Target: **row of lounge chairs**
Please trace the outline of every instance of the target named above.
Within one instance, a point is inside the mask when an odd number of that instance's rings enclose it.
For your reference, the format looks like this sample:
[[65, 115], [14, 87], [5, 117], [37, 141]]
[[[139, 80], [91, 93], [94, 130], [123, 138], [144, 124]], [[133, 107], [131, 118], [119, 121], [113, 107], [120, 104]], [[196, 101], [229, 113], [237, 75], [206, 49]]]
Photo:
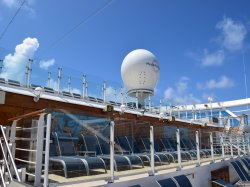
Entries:
[[218, 186], [227, 187], [235, 187], [239, 185], [241, 186], [245, 186], [247, 183], [247, 186], [250, 185], [250, 177], [248, 173], [250, 172], [250, 159], [247, 157], [243, 157], [243, 158], [233, 161], [230, 162], [231, 165], [234, 170], [238, 176], [239, 177], [239, 181], [234, 185], [224, 181], [225, 180], [219, 179], [211, 181], [213, 183], [217, 184]]
[[[156, 181], [157, 186], [162, 187], [192, 187], [192, 185], [190, 181], [189, 180], [186, 175], [180, 175], [170, 178], [163, 179], [159, 180]], [[139, 184], [135, 184], [137, 185], [128, 186], [131, 187], [143, 187]]]
[[[68, 133], [58, 134], [54, 132], [51, 137], [52, 141], [50, 149], [50, 156], [51, 170], [63, 170], [66, 178], [68, 177], [68, 172], [72, 172], [77, 171], [77, 172], [82, 171], [87, 175], [89, 175], [91, 170], [101, 169], [106, 173], [106, 168], [109, 164], [110, 158], [109, 145], [108, 141], [102, 139], [95, 135], [93, 136], [83, 136], [82, 134], [82, 139], [84, 143], [82, 146], [82, 150], [79, 152], [76, 151], [74, 141], [78, 141], [78, 138], [74, 138]], [[144, 167], [142, 159], [136, 155], [125, 155], [115, 154], [114, 159], [114, 166], [117, 171], [119, 167], [128, 167], [129, 170], [134, 166]]]
[[158, 183], [160, 187], [192, 187], [192, 185], [186, 175], [178, 175], [180, 176], [176, 176], [172, 178], [170, 178], [159, 180], [156, 182]]
[[[50, 160], [56, 171], [59, 165], [59, 169], [64, 170], [64, 176], [68, 178], [68, 172], [79, 171], [79, 170], [84, 171], [85, 175], [89, 175], [91, 170], [101, 169], [106, 173], [106, 167], [109, 166], [110, 157], [110, 153], [109, 140], [102, 136], [92, 135], [82, 135], [79, 137], [71, 137], [71, 133], [59, 133], [53, 132], [51, 137], [52, 141], [50, 155], [51, 155]], [[131, 169], [134, 167], [144, 167], [144, 164], [150, 164], [150, 142], [149, 138], [144, 137], [140, 138], [143, 146], [141, 149], [136, 142], [135, 144], [135, 138], [130, 136], [117, 136], [116, 139], [116, 145], [114, 161], [114, 166], [116, 171], [118, 171], [120, 167]], [[171, 162], [177, 162], [178, 158], [177, 157], [176, 145], [171, 139], [161, 138], [160, 140], [163, 147], [162, 151], [155, 151], [154, 156], [155, 163], [160, 165], [164, 164], [168, 164]], [[182, 160], [193, 160], [196, 156], [196, 151], [182, 150], [181, 152]], [[76, 142], [81, 142], [80, 151], [75, 148]]]

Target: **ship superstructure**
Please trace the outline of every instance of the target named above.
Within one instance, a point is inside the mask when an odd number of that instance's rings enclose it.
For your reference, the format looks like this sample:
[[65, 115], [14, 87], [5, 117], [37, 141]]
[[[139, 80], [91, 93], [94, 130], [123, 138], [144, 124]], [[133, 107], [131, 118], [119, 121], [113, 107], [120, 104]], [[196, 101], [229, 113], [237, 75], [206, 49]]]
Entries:
[[[165, 105], [159, 98], [159, 105], [153, 104], [153, 94], [160, 67], [152, 54], [139, 50], [139, 54], [136, 58], [135, 63], [140, 62], [138, 67], [132, 66], [121, 72], [125, 76], [127, 88], [111, 89], [110, 85], [105, 81], [98, 85], [90, 81], [87, 75], [83, 75], [78, 82], [80, 93], [73, 88], [74, 83], [70, 76], [63, 77], [62, 68], [58, 68], [57, 81], [52, 81], [51, 74], [48, 72], [48, 80], [44, 79], [44, 84], [38, 84], [34, 69], [31, 75], [31, 65], [27, 66], [26, 79], [24, 83], [17, 80], [12, 80], [2, 77], [0, 81], [1, 146], [2, 157], [1, 180], [3, 186], [19, 181], [14, 185], [51, 186], [71, 185], [96, 186], [131, 186], [135, 185], [146, 186], [164, 186], [164, 180], [183, 187], [183, 181], [188, 180], [192, 186], [209, 186], [211, 182], [220, 179], [229, 183], [239, 180], [231, 162], [247, 157], [250, 151], [248, 109], [244, 109], [250, 104], [250, 98], [238, 100], [214, 102], [211, 97], [207, 103], [190, 105]], [[66, 82], [67, 87], [63, 86]]]

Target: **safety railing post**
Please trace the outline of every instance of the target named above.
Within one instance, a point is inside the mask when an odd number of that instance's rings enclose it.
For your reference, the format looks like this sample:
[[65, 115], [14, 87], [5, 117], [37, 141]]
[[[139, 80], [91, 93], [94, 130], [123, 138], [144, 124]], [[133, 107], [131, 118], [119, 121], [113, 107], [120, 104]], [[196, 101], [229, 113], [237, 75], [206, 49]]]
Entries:
[[155, 167], [154, 152], [154, 133], [153, 126], [150, 126], [150, 159], [151, 171], [149, 173], [150, 176], [154, 176], [155, 174]]
[[178, 159], [178, 163], [177, 172], [179, 169], [180, 171], [182, 167], [181, 162], [181, 153], [180, 138], [180, 132], [178, 128], [176, 131], [177, 146], [177, 151]]
[[211, 159], [212, 159], [211, 163], [214, 163], [214, 154], [213, 141], [213, 134], [214, 133], [210, 132], [210, 145], [211, 155]]
[[199, 139], [199, 133], [197, 130], [195, 134], [196, 136], [196, 143], [197, 157], [197, 162], [198, 162], [196, 166], [200, 166], [200, 152]]
[[114, 125], [115, 125], [114, 121], [111, 121], [110, 124], [110, 177], [108, 181], [108, 183], [114, 183]]
[[41, 184], [42, 167], [43, 155], [43, 151], [44, 133], [44, 128], [45, 120], [44, 122], [45, 113], [41, 113], [39, 117], [37, 131], [37, 136], [36, 153], [36, 157], [35, 174], [35, 179], [34, 186], [40, 186]]
[[47, 115], [46, 130], [46, 141], [45, 145], [46, 143], [45, 150], [45, 163], [44, 178], [44, 187], [47, 187], [48, 185], [48, 180], [49, 164], [49, 158], [50, 144], [50, 140], [51, 124], [51, 114], [49, 114]]
[[225, 158], [224, 145], [224, 138], [222, 134], [220, 136], [220, 140], [222, 152], [222, 160], [226, 159]]

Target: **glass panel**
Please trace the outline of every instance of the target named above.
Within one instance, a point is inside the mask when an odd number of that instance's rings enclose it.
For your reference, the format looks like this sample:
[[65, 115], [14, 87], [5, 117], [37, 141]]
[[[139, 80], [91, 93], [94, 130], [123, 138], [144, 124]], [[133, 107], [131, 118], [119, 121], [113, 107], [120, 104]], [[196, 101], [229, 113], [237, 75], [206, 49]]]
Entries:
[[156, 125], [154, 125], [154, 136], [155, 160], [155, 166], [157, 171], [173, 168], [177, 168], [178, 166], [178, 159], [176, 139], [176, 127], [172, 126]]
[[115, 150], [116, 155], [128, 157], [126, 158], [130, 160], [131, 165], [131, 169], [126, 165], [122, 167], [115, 172], [115, 175], [120, 176], [130, 174], [132, 175], [139, 172], [143, 172], [147, 173], [150, 169], [150, 160], [149, 151], [148, 147], [143, 144], [142, 139], [145, 137], [149, 137], [149, 123], [140, 122], [136, 122], [133, 120], [116, 119], [115, 122], [115, 139], [116, 143]]
[[83, 181], [89, 179], [98, 178], [102, 177], [107, 178], [109, 175], [110, 149], [109, 145], [110, 137], [110, 119], [93, 116], [61, 110], [53, 112], [52, 116], [53, 116], [51, 131], [51, 138], [52, 142], [50, 146], [50, 166], [49, 177], [51, 184], [72, 181]]

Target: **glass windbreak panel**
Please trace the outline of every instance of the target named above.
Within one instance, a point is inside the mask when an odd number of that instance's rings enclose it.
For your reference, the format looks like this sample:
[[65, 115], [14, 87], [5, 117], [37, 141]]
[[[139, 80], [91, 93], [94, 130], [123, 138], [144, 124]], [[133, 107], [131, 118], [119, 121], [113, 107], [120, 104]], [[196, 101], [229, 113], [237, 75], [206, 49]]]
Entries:
[[149, 151], [148, 147], [143, 144], [142, 139], [147, 137], [148, 139], [149, 135], [149, 123], [141, 122], [137, 122], [133, 120], [117, 119], [115, 121], [115, 143], [116, 141], [115, 151], [117, 158], [122, 159], [125, 157], [129, 160], [129, 163], [124, 161], [123, 167], [121, 164], [118, 168], [116, 172], [115, 173], [116, 176], [128, 175], [133, 175], [136, 173], [148, 172], [150, 168], [150, 160]]
[[195, 132], [193, 129], [185, 128], [179, 128], [180, 140], [180, 144], [181, 154], [183, 159], [182, 160], [182, 166], [190, 165], [194, 164], [193, 165], [197, 164], [197, 154], [195, 142]]
[[[213, 132], [208, 130], [208, 129], [201, 129], [197, 132], [199, 132], [199, 143], [200, 151], [205, 154], [201, 157], [201, 163], [206, 162], [211, 162], [218, 156], [218, 152], [213, 146], [214, 134]], [[213, 153], [211, 152], [212, 150], [213, 152]]]
[[59, 183], [73, 181], [82, 181], [97, 178], [107, 178], [109, 175], [110, 151], [109, 143], [110, 139], [110, 120], [106, 118], [102, 118], [94, 116], [84, 115], [86, 114], [71, 113], [67, 111], [61, 111], [59, 112], [53, 112], [52, 117], [51, 137], [49, 165], [50, 165], [49, 175], [50, 183]]
[[74, 76], [73, 78], [72, 76], [70, 80], [69, 91], [71, 93], [74, 98], [80, 98], [82, 97], [83, 89], [82, 79], [79, 76], [79, 78]]
[[176, 127], [172, 126], [156, 125], [156, 124], [153, 126], [154, 130], [154, 147], [155, 153], [154, 157], [155, 165], [156, 170], [165, 170], [171, 168], [177, 168], [178, 166], [178, 159], [176, 139]]

